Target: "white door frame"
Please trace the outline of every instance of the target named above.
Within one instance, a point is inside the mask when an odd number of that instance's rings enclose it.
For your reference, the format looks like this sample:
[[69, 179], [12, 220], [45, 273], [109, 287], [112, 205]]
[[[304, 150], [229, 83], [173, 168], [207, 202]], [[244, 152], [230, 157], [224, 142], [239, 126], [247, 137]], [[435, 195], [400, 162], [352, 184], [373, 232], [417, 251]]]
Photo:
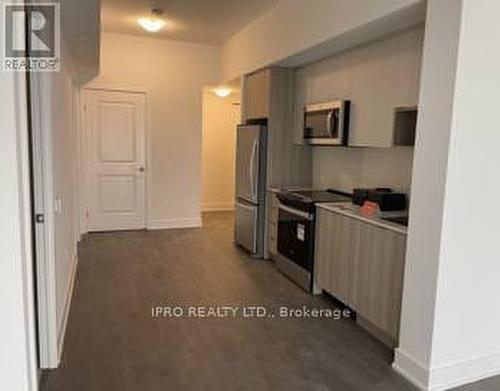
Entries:
[[55, 368], [59, 365], [58, 348], [56, 304], [55, 257], [55, 245], [54, 231], [55, 226], [52, 201], [54, 197], [53, 190], [53, 179], [51, 174], [53, 170], [52, 153], [52, 138], [50, 118], [50, 99], [46, 98], [51, 96], [49, 76], [43, 73], [32, 73], [30, 78], [31, 96], [33, 159], [34, 213], [44, 216], [44, 222], [35, 224], [36, 247], [36, 278], [37, 284], [38, 326], [39, 364], [41, 368]]
[[[33, 261], [31, 200], [29, 134], [28, 114], [29, 106], [25, 73], [0, 72], [0, 94], [2, 99], [0, 121], [1, 134], [0, 153], [4, 160], [0, 170], [3, 188], [0, 194], [2, 219], [0, 223], [2, 254], [2, 264], [0, 275], [0, 303], [2, 310], [2, 321], [0, 325], [0, 389], [37, 391], [36, 339], [35, 334], [34, 272]], [[0, 8], [5, 2], [0, 0]]]
[[88, 167], [88, 163], [90, 154], [89, 143], [90, 122], [87, 115], [88, 99], [88, 92], [96, 91], [107, 92], [115, 92], [135, 94], [142, 94], [145, 98], [145, 122], [144, 126], [145, 148], [145, 163], [146, 167], [145, 178], [145, 228], [149, 230], [149, 210], [150, 178], [151, 162], [149, 128], [150, 119], [149, 94], [147, 89], [139, 89], [132, 87], [119, 88], [106, 85], [96, 85], [81, 89], [80, 96], [80, 114], [81, 118], [80, 135], [80, 181], [82, 190], [81, 199], [81, 220], [82, 234], [88, 233], [89, 199], [89, 195], [88, 191], [90, 184], [90, 175]]

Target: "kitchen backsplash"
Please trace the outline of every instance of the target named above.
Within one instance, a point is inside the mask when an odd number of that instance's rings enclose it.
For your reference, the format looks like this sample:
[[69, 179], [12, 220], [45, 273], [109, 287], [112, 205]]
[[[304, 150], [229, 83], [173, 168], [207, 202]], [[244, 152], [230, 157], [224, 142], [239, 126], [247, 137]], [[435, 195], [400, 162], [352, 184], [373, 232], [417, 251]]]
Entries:
[[396, 147], [387, 149], [367, 148], [316, 148], [313, 158], [313, 186], [319, 188], [334, 188], [350, 192], [354, 187], [372, 187], [385, 186], [409, 193], [411, 182], [413, 155], [413, 147]]

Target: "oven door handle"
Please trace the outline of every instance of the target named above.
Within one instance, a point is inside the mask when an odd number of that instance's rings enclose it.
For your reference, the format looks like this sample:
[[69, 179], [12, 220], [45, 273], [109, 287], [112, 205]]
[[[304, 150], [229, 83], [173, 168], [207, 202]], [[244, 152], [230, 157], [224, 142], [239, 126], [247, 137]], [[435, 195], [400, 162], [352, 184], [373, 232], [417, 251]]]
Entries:
[[310, 221], [313, 221], [314, 219], [313, 215], [309, 213], [292, 208], [291, 208], [280, 203], [278, 206], [279, 209], [289, 213], [306, 219]]

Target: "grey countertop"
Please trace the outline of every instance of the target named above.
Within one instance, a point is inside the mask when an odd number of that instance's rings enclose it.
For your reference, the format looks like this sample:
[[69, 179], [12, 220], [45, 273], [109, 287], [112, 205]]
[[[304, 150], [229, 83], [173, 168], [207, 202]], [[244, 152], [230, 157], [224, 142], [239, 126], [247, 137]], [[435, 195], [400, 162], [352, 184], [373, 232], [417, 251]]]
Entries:
[[406, 235], [408, 230], [405, 226], [387, 221], [382, 219], [382, 217], [397, 217], [406, 215], [406, 213], [400, 212], [384, 212], [380, 215], [371, 217], [362, 215], [359, 210], [359, 207], [351, 203], [320, 203], [315, 206], [324, 209], [360, 220], [398, 233]]

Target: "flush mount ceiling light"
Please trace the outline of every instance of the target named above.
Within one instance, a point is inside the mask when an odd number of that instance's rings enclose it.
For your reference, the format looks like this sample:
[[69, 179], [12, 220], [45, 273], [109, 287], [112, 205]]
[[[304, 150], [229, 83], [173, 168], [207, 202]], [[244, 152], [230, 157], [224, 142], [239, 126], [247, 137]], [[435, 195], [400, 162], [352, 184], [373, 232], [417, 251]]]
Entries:
[[153, 16], [138, 19], [138, 21], [139, 25], [147, 31], [150, 32], [156, 32], [160, 31], [165, 25], [166, 23], [162, 18], [161, 20], [161, 15], [163, 14], [162, 10], [158, 9], [154, 9], [151, 11], [152, 15]]
[[219, 87], [215, 89], [214, 88], [214, 93], [218, 96], [222, 98], [224, 98], [230, 95], [232, 91], [228, 88], [224, 87]]

